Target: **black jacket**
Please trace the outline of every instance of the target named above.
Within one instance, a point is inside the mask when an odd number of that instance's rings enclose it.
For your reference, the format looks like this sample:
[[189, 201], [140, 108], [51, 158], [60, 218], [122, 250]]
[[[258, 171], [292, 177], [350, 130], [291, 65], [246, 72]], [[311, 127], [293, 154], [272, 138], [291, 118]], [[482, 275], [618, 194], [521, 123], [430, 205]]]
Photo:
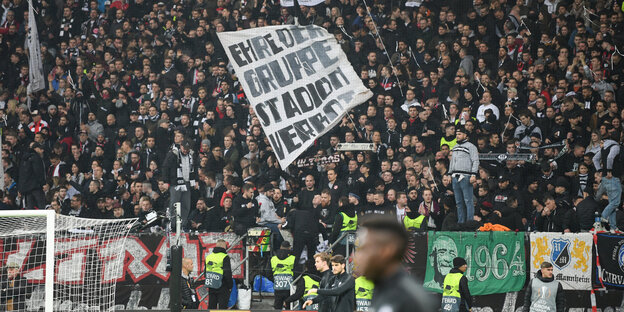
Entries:
[[[234, 216], [235, 232], [239, 235], [243, 235], [250, 228], [256, 226], [256, 217], [258, 214], [259, 205], [255, 199], [246, 199], [240, 194], [233, 200], [232, 213], [233, 218]], [[252, 203], [252, 207], [248, 209], [247, 204], [251, 202]]]
[[570, 229], [571, 232], [578, 232], [578, 222], [576, 214], [574, 210], [561, 206], [557, 205], [557, 207], [551, 214], [547, 216], [543, 216], [539, 212], [536, 218], [536, 222], [535, 226], [538, 231], [549, 232], [562, 232], [566, 229]]
[[193, 279], [189, 277], [181, 276], [181, 290], [180, 288], [181, 296], [181, 304], [184, 309], [197, 309], [199, 302], [194, 287], [193, 283]]
[[[319, 304], [318, 312], [328, 312], [333, 311], [334, 305], [336, 301], [334, 297], [325, 296], [320, 298], [316, 297], [314, 302]], [[325, 289], [330, 288], [333, 284], [335, 277], [332, 272], [331, 268], [326, 271], [322, 273], [320, 282], [319, 283], [319, 289]]]
[[[558, 282], [558, 288], [556, 296], [556, 312], [565, 312], [565, 300], [563, 292], [562, 284]], [[531, 305], [532, 287], [531, 288], [532, 282], [531, 280], [526, 288], [524, 302], [523, 311], [528, 312]], [[555, 282], [554, 277], [546, 278], [542, 276], [541, 270], [538, 270], [534, 277], [546, 283]]]
[[[170, 184], [171, 187], [181, 184], [178, 178], [183, 178], [178, 176], [178, 168], [180, 167], [180, 163], [179, 150], [175, 149], [168, 152], [163, 163], [163, 168], [162, 172], [164, 181]], [[189, 157], [191, 157], [191, 170], [189, 174], [189, 181], [198, 181], [197, 176], [197, 172], [196, 168], [198, 163], [194, 154], [189, 152]]]
[[433, 303], [428, 295], [419, 284], [402, 269], [400, 269], [394, 274], [377, 282], [373, 294], [373, 300], [372, 305], [368, 310], [379, 311], [381, 307], [389, 307], [388, 311], [415, 311], [430, 312], [437, 311], [434, 307]]
[[576, 207], [576, 212], [580, 230], [584, 231], [588, 231], [593, 228], [595, 213], [600, 208], [600, 204], [591, 196], [590, 196], [580, 201]]
[[228, 217], [226, 213], [222, 207], [216, 206], [207, 210], [204, 219], [203, 230], [207, 232], [224, 232], [225, 229], [228, 223]]
[[289, 212], [287, 218], [287, 223], [282, 226], [282, 228], [291, 230], [294, 237], [313, 237], [318, 235], [322, 226], [319, 222], [320, 218], [319, 214], [317, 209], [294, 209]]
[[331, 288], [320, 288], [318, 291], [318, 296], [312, 301], [315, 303], [319, 303], [329, 296], [334, 296], [338, 298], [334, 308], [332, 311], [337, 312], [350, 312], [354, 311], [355, 305], [355, 280], [350, 274], [345, 271], [345, 272], [339, 275], [335, 276]]
[[9, 281], [5, 276], [4, 280], [1, 285], [0, 292], [0, 303], [5, 304], [8, 299], [13, 299], [13, 311], [25, 311], [26, 306], [25, 305], [26, 299], [30, 294], [32, 290], [30, 288], [25, 278], [18, 275], [13, 281], [13, 287], [9, 287]]
[[[45, 168], [46, 168], [42, 159], [36, 152], [32, 151], [25, 155], [19, 169], [18, 189], [23, 195], [38, 189], [42, 189], [42, 187], [46, 182], [46, 175]], [[40, 207], [41, 210], [44, 207]]]
[[298, 207], [304, 209], [308, 209], [312, 208], [312, 200], [315, 195], [319, 195], [320, 191], [316, 189], [312, 190], [310, 190], [304, 189], [299, 192], [297, 196], [298, 198], [298, 204], [297, 202]]
[[[209, 220], [207, 220], [208, 212], [207, 210], [201, 212], [197, 209], [192, 209], [189, 214], [187, 223], [185, 226], [189, 229], [193, 231], [205, 232], [208, 224]], [[192, 228], [192, 222], [194, 222], [200, 225], [196, 228]]]

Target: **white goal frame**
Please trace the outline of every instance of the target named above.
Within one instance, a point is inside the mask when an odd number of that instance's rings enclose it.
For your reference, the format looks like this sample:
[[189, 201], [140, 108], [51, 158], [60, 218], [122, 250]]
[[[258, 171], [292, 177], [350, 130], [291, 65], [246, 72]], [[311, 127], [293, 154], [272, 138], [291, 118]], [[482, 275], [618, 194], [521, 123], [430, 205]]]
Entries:
[[45, 231], [40, 232], [46, 234], [46, 240], [45, 275], [44, 292], [45, 296], [44, 307], [46, 312], [52, 312], [54, 300], [53, 296], [54, 294], [55, 251], [55, 218], [56, 212], [53, 210], [7, 210], [3, 211], [0, 211], [0, 218], [23, 217], [46, 217], [46, 226]]

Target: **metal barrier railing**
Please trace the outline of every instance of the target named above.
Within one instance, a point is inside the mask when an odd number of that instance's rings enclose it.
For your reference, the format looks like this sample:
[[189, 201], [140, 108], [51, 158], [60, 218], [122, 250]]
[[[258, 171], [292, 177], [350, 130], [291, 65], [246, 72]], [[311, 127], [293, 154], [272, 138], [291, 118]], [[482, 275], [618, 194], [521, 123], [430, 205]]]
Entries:
[[[226, 253], [233, 249], [233, 248], [237, 246], [237, 244], [247, 237], [248, 234], [244, 234], [238, 238], [232, 243], [228, 249], [226, 249]], [[196, 283], [205, 273], [205, 271], [203, 271], [194, 279], [193, 283]], [[233, 271], [239, 267], [243, 263], [244, 263], [247, 258], [247, 257], [240, 262], [242, 263], [237, 266], [238, 267], [232, 268], [232, 272]], [[247, 270], [244, 271], [247, 272]]]
[[355, 231], [344, 231], [334, 243], [329, 246], [328, 251], [333, 251], [333, 250], [336, 245], [341, 243], [343, 239], [346, 240], [346, 252], [345, 257], [347, 260], [347, 264], [345, 270], [346, 268], [347, 273], [351, 273], [351, 266], [348, 265], [348, 260], [350, 257], [350, 245], [354, 243], [355, 241]]

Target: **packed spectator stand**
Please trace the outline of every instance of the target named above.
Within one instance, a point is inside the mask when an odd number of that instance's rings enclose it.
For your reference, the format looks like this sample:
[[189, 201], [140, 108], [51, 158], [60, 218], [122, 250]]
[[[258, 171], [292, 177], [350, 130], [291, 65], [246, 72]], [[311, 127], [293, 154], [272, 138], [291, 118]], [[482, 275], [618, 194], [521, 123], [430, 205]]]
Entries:
[[[622, 216], [620, 198], [622, 165], [624, 86], [624, 8], [622, 1], [490, 0], [383, 1], [329, 0], [314, 7], [283, 8], [277, 0], [112, 1], [34, 1], [47, 89], [28, 95], [28, 56], [24, 44], [28, 26], [28, 1], [2, 0], [0, 7], [0, 112], [4, 176], [1, 209], [53, 209], [62, 214], [91, 218], [140, 218], [142, 231], [161, 231], [164, 218], [147, 222], [149, 212], [164, 216], [174, 196], [187, 207], [183, 217], [185, 231], [213, 232], [234, 231], [240, 235], [253, 227], [290, 228], [295, 237], [295, 251], [318, 232], [335, 241], [339, 233], [333, 223], [342, 224], [342, 210], [364, 214], [397, 214], [397, 218], [426, 216], [422, 230], [473, 230], [489, 223], [502, 225], [513, 231], [579, 232], [592, 230], [599, 212], [614, 231]], [[218, 32], [294, 23], [324, 27], [333, 34], [366, 87], [375, 95], [357, 107], [301, 157], [340, 155], [341, 162], [281, 168], [217, 37]], [[459, 224], [450, 166], [457, 130], [465, 132], [480, 154], [494, 154], [495, 158], [482, 158], [474, 178], [474, 216]], [[373, 142], [374, 151], [336, 151], [337, 143]], [[497, 156], [526, 155], [526, 161]]]

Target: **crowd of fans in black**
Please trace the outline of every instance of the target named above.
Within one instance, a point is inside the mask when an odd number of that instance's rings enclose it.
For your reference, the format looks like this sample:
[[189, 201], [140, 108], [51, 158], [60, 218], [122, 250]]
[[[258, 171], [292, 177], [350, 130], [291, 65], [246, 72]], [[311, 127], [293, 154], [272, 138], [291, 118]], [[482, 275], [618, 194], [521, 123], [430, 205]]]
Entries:
[[[62, 214], [93, 218], [139, 217], [145, 224], [147, 212], [166, 213], [173, 191], [191, 196], [184, 218], [186, 230], [219, 232], [231, 229], [240, 234], [253, 226], [290, 227], [296, 236], [310, 236], [344, 218], [340, 211], [388, 214], [428, 217], [422, 229], [450, 230], [473, 229], [485, 223], [502, 224], [512, 230], [586, 231], [594, 227], [594, 214], [610, 203], [619, 212], [620, 196], [613, 188], [600, 191], [602, 176], [620, 177], [624, 111], [623, 1], [605, 0], [327, 0], [315, 7], [282, 8], [277, 0], [177, 0], [162, 2], [143, 0], [90, 1], [84, 0], [34, 0], [46, 89], [28, 96], [29, 62], [24, 44], [28, 29], [28, 3], [24, 0], [2, 0], [0, 7], [0, 112], [4, 177], [1, 209], [53, 209]], [[366, 86], [374, 92], [374, 96], [348, 113], [339, 125], [318, 140], [303, 156], [340, 154], [341, 163], [281, 168], [218, 39], [216, 33], [295, 22], [295, 16], [300, 25], [316, 24], [332, 33]], [[531, 160], [481, 160], [474, 184], [475, 219], [458, 226], [449, 167], [457, 127], [461, 127], [480, 153], [532, 154]], [[338, 152], [335, 147], [340, 142], [372, 142], [375, 151]]]

